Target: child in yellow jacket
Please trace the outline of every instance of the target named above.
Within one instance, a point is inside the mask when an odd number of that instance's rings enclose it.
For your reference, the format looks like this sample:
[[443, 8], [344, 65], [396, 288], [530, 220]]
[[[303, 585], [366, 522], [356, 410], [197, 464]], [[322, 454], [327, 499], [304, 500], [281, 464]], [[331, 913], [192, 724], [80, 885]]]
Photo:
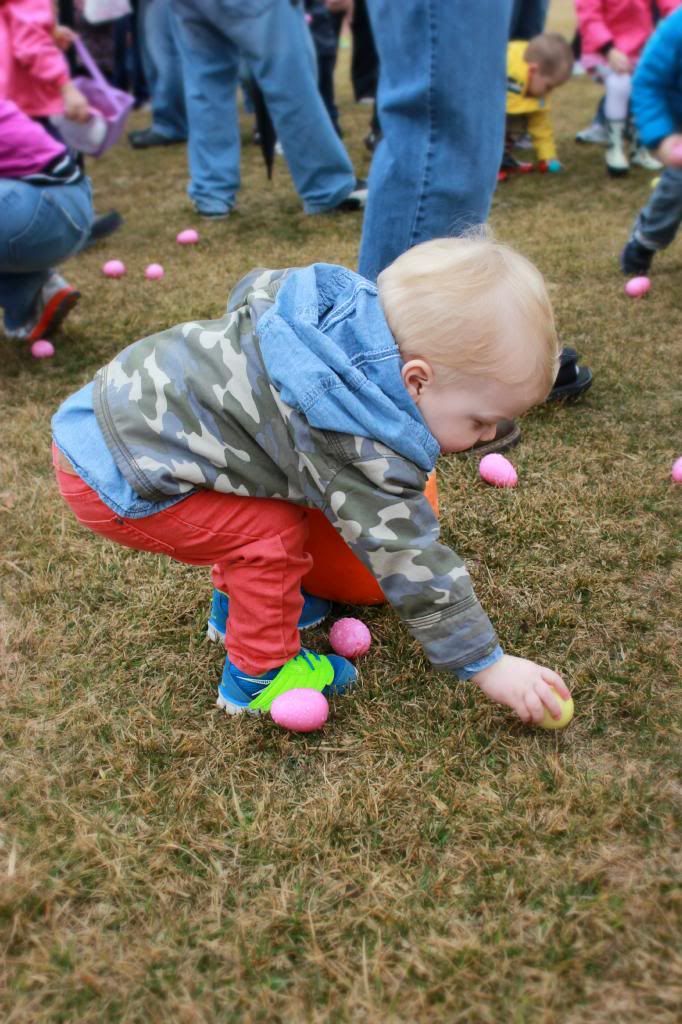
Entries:
[[504, 180], [510, 171], [531, 170], [533, 165], [519, 163], [511, 154], [516, 139], [527, 131], [530, 135], [535, 150], [539, 171], [558, 171], [562, 168], [557, 157], [551, 121], [549, 95], [553, 89], [563, 84], [570, 78], [573, 64], [573, 55], [570, 45], [561, 35], [554, 33], [543, 33], [529, 40], [516, 40], [509, 42], [507, 52], [507, 136], [500, 178]]

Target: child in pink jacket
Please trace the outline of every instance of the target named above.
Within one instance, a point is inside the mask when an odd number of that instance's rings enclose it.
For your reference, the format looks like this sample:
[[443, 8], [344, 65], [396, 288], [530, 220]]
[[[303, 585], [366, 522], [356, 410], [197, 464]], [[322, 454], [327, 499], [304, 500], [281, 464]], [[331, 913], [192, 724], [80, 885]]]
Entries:
[[71, 80], [68, 65], [59, 46], [68, 46], [74, 37], [66, 30], [57, 28], [51, 0], [0, 0], [0, 99], [11, 99], [24, 113], [34, 118], [46, 118], [56, 114], [64, 114], [75, 121], [86, 122], [90, 115], [87, 101]]
[[[607, 170], [610, 175], [619, 176], [628, 173], [631, 161], [650, 170], [660, 170], [661, 165], [642, 147], [634, 146], [632, 154], [627, 151], [627, 122], [633, 72], [640, 54], [654, 28], [651, 0], [575, 0], [582, 47], [582, 62], [586, 69], [601, 79], [605, 85], [605, 113], [608, 136], [606, 155]], [[680, 0], [661, 0], [658, 5], [662, 15], [679, 5]]]

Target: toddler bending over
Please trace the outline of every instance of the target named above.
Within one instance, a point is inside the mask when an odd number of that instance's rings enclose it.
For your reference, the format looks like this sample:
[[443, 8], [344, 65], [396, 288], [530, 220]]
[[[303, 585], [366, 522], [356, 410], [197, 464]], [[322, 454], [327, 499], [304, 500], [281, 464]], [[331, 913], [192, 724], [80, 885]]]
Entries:
[[225, 633], [226, 658], [219, 689], [219, 704], [229, 712], [267, 710], [275, 694], [298, 686], [342, 692], [355, 680], [355, 668], [342, 657], [317, 655], [301, 647], [299, 625], [321, 619], [327, 609], [301, 593], [301, 581], [315, 556], [306, 547], [306, 509], [320, 509], [374, 576], [413, 636], [422, 643], [434, 667], [475, 682], [491, 698], [511, 707], [524, 722], [540, 722], [546, 706], [557, 719], [561, 712], [552, 689], [569, 696], [561, 678], [549, 668], [504, 653], [459, 556], [439, 540], [439, 525], [423, 491], [440, 452], [457, 452], [494, 435], [498, 420], [517, 416], [547, 396], [557, 371], [558, 345], [550, 302], [540, 273], [524, 257], [487, 237], [436, 239], [405, 252], [380, 275], [377, 286], [343, 267], [323, 264], [298, 269], [253, 271], [234, 288], [226, 314], [218, 320], [184, 323], [130, 345], [59, 409], [52, 422], [59, 490], [83, 525], [126, 546], [165, 554], [191, 564], [213, 565], [213, 586], [230, 597]]

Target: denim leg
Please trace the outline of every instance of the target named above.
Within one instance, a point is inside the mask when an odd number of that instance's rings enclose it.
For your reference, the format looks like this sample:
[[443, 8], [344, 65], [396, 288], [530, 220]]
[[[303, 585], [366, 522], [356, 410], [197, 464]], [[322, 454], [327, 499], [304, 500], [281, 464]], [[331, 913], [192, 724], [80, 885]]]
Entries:
[[142, 0], [140, 13], [145, 49], [145, 68], [148, 75], [152, 109], [152, 127], [158, 134], [173, 140], [185, 140], [187, 136], [187, 122], [182, 71], [176, 36], [175, 16], [171, 10], [170, 0]]
[[0, 179], [0, 305], [4, 310], [6, 328], [13, 330], [23, 325], [32, 313], [40, 290], [49, 276], [50, 268], [78, 251], [88, 237], [92, 219], [91, 195], [89, 181], [85, 179], [77, 185], [41, 187], [10, 179]]
[[[355, 174], [349, 157], [333, 126], [318, 89], [314, 50], [301, 6], [293, 6], [289, 0], [262, 0], [256, 6], [260, 13], [255, 17], [233, 12], [227, 30], [244, 55], [262, 91], [295, 186], [307, 213], [322, 212], [335, 206], [348, 196], [355, 187]], [[220, 6], [226, 13], [228, 9], [242, 10], [244, 4], [221, 0]]]
[[234, 206], [236, 193], [240, 184], [240, 140], [237, 105], [237, 88], [239, 57], [237, 47], [230, 37], [231, 21], [226, 19], [226, 29], [220, 22], [220, 5], [218, 0], [171, 0], [172, 13], [176, 16], [177, 38], [182, 63], [189, 134], [188, 155], [190, 175], [188, 194], [203, 212], [224, 213]]
[[659, 250], [669, 246], [675, 237], [682, 219], [682, 169], [669, 167], [663, 171], [659, 182], [645, 207], [639, 213], [633, 229], [633, 237], [648, 249]]
[[544, 31], [549, 5], [549, 0], [513, 0], [509, 36], [509, 40], [530, 39]]
[[463, 0], [414, 0], [396, 5], [395, 0], [369, 0], [368, 6], [379, 56], [378, 114], [383, 134], [372, 163], [359, 260], [360, 273], [372, 280], [400, 254], [418, 242], [461, 232], [487, 219], [503, 149], [506, 89], [506, 50], [511, 0], [482, 0], [474, 5]]

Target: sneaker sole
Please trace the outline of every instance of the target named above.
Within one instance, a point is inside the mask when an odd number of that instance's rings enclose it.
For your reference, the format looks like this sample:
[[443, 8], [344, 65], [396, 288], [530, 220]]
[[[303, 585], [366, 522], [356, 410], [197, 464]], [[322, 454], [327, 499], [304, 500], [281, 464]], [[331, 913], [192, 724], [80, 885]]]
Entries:
[[77, 304], [80, 298], [80, 293], [76, 290], [71, 290], [66, 293], [58, 292], [47, 304], [38, 322], [28, 337], [29, 344], [39, 340], [47, 335], [56, 331]]
[[257, 717], [262, 713], [259, 711], [248, 707], [235, 704], [229, 701], [219, 693], [216, 702], [216, 706], [224, 711], [228, 716], [236, 716], [245, 713]]
[[479, 459], [489, 454], [505, 451], [519, 444], [522, 432], [519, 426], [515, 423], [515, 430], [511, 431], [503, 437], [495, 439], [485, 444], [467, 450], [458, 454], [465, 456], [469, 458], [473, 457]]

